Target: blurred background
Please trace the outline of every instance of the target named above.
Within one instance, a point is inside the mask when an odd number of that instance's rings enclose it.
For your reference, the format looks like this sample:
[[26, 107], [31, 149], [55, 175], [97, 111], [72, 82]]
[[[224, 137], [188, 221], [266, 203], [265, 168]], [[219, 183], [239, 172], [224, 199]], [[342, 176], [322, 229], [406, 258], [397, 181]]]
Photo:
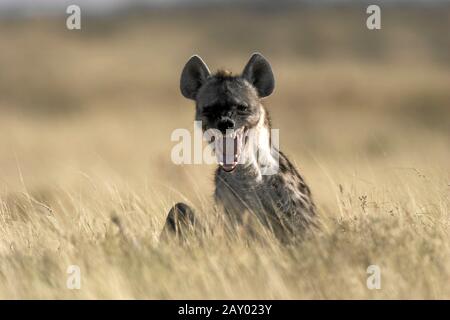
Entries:
[[[449, 298], [450, 257], [449, 224], [450, 199], [450, 1], [250, 1], [0, 0], [0, 298], [220, 298], [224, 299], [319, 298]], [[268, 245], [231, 240], [220, 233], [220, 221], [211, 209], [214, 166], [172, 164], [170, 135], [177, 127], [193, 130], [194, 104], [179, 93], [179, 76], [190, 55], [200, 54], [212, 70], [224, 67], [238, 74], [254, 51], [260, 51], [271, 63], [276, 77], [276, 90], [264, 102], [279, 133], [281, 149], [295, 163], [311, 188], [323, 226], [317, 236], [296, 246], [281, 247], [267, 239]], [[180, 200], [192, 204], [214, 233], [200, 246], [160, 247], [158, 238], [169, 207]], [[373, 263], [381, 266], [383, 290], [368, 290], [366, 268]], [[77, 264], [82, 270], [82, 290], [67, 290], [67, 266]], [[66, 29], [66, 7], [77, 3], [81, 9], [81, 30]], [[381, 6], [381, 30], [368, 30], [366, 24], [368, 3]]]
[[[337, 171], [347, 172], [351, 179], [361, 165], [372, 170], [409, 170], [413, 168], [438, 168], [448, 172], [450, 136], [450, 1], [369, 1], [381, 6], [381, 30], [368, 30], [366, 26], [368, 1], [176, 1], [148, 0], [132, 1], [94, 0], [62, 1], [0, 0], [0, 186], [5, 194], [25, 189], [43, 201], [50, 202], [54, 189], [77, 188], [85, 184], [87, 179], [134, 186], [149, 185], [170, 202], [185, 196], [195, 202], [191, 194], [212, 194], [212, 166], [176, 166], [170, 161], [171, 133], [176, 128], [193, 128], [194, 104], [179, 93], [179, 78], [182, 67], [191, 55], [200, 54], [212, 70], [224, 67], [239, 74], [253, 51], [262, 52], [272, 64], [277, 82], [275, 93], [265, 101], [273, 119], [273, 126], [280, 129], [280, 146], [302, 170], [322, 206], [333, 209], [335, 199], [330, 196], [330, 175]], [[81, 7], [81, 30], [68, 30], [66, 9], [72, 3]]]

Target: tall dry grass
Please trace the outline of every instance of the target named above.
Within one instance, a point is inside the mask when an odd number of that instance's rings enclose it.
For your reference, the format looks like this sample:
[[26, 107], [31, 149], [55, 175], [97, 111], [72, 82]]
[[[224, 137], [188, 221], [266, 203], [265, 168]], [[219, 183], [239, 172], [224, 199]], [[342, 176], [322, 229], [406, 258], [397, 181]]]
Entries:
[[[85, 18], [81, 33], [64, 30], [64, 19], [35, 19], [1, 22], [0, 37], [0, 298], [258, 298], [450, 298], [449, 186], [450, 182], [450, 95], [448, 10], [390, 10], [383, 13], [383, 29], [374, 33], [364, 28], [365, 11], [353, 9], [304, 9], [290, 12], [161, 12], [110, 18]], [[192, 53], [200, 53], [213, 69], [226, 66], [238, 73], [253, 50], [263, 52], [273, 64], [277, 81], [276, 93], [265, 101], [276, 128], [280, 129], [281, 149], [294, 161], [312, 188], [323, 226], [319, 232], [299, 245], [282, 246], [268, 236], [264, 244], [238, 236], [230, 239], [216, 223], [221, 219], [211, 211], [213, 167], [197, 165], [175, 166], [170, 160], [170, 133], [176, 128], [192, 128], [194, 106], [178, 93], [178, 75], [185, 61]], [[191, 238], [188, 245], [160, 244], [157, 240], [169, 207], [180, 200], [194, 205], [209, 231], [200, 239]], [[366, 268], [373, 263], [381, 267], [382, 290], [368, 290]], [[66, 286], [68, 265], [81, 267], [81, 290], [69, 290]]]

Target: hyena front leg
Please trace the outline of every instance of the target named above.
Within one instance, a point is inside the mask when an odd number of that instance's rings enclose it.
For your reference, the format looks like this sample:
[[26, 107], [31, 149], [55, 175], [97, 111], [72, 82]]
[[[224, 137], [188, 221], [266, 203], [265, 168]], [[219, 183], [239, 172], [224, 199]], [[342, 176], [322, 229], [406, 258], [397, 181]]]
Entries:
[[183, 203], [177, 203], [172, 207], [167, 216], [166, 221], [160, 236], [160, 239], [164, 241], [169, 239], [184, 240], [189, 233], [193, 233], [200, 228], [200, 226], [196, 219], [194, 212], [189, 206]]

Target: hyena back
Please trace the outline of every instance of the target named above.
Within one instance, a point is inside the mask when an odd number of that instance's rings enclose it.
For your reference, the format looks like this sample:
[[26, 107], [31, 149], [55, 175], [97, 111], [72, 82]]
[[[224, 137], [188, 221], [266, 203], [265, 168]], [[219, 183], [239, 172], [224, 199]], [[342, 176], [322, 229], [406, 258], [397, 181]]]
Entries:
[[[235, 76], [223, 70], [212, 75], [200, 57], [194, 56], [186, 63], [181, 76], [180, 86], [182, 94], [187, 98], [195, 101], [196, 105], [195, 119], [202, 122], [202, 128], [205, 132], [210, 129], [217, 130], [225, 136], [223, 140], [212, 144], [219, 163], [215, 176], [215, 202], [223, 207], [226, 214], [232, 222], [244, 223], [244, 217], [248, 215], [254, 216], [265, 226], [271, 228], [279, 239], [294, 238], [302, 235], [307, 228], [315, 224], [315, 207], [310, 190], [301, 176], [285, 155], [271, 144], [271, 128], [269, 115], [260, 100], [272, 93], [274, 88], [274, 79], [270, 63], [261, 55], [257, 53], [252, 55], [241, 75]], [[168, 216], [163, 232], [178, 234], [185, 224], [193, 221], [193, 211], [184, 204], [178, 204], [173, 207]], [[229, 144], [233, 146], [230, 156]]]

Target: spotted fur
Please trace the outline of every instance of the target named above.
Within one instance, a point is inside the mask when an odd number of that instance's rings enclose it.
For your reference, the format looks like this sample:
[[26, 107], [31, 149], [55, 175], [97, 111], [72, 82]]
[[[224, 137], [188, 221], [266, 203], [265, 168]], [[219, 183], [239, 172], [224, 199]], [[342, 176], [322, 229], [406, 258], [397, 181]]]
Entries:
[[[225, 209], [226, 214], [235, 221], [241, 222], [245, 212], [257, 217], [263, 224], [271, 228], [280, 239], [302, 236], [306, 229], [315, 223], [316, 208], [312, 198], [310, 189], [302, 177], [283, 152], [276, 150], [270, 150], [270, 126], [267, 113], [262, 105], [259, 106], [264, 110], [261, 114], [267, 116], [261, 119], [254, 138], [258, 141], [259, 150], [268, 153], [259, 157], [266, 162], [258, 161], [250, 156], [249, 161], [243, 164], [239, 164], [233, 172], [228, 173], [218, 168], [215, 175], [215, 201]], [[266, 175], [262, 174], [262, 167], [276, 165], [275, 174]]]
[[[223, 124], [233, 129], [244, 128], [250, 129], [253, 134], [248, 137], [241, 153], [243, 160], [230, 173], [219, 167], [215, 175], [215, 199], [218, 205], [222, 206], [229, 220], [240, 224], [245, 223], [244, 216], [255, 216], [263, 225], [272, 229], [279, 238], [284, 239], [303, 235], [306, 229], [315, 224], [315, 207], [309, 188], [294, 166], [282, 152], [275, 148], [271, 148], [271, 127], [268, 112], [262, 104], [261, 99], [271, 94], [274, 88], [274, 79], [270, 65], [262, 55], [254, 53], [241, 75], [236, 76], [227, 71], [220, 71], [212, 75], [205, 63], [197, 56], [192, 57], [186, 65], [182, 73], [180, 87], [184, 96], [196, 102], [196, 121], [202, 121], [203, 130], [214, 128], [223, 132]], [[171, 212], [184, 212], [172, 208]], [[185, 209], [184, 205], [179, 204], [174, 207], [181, 206]]]

